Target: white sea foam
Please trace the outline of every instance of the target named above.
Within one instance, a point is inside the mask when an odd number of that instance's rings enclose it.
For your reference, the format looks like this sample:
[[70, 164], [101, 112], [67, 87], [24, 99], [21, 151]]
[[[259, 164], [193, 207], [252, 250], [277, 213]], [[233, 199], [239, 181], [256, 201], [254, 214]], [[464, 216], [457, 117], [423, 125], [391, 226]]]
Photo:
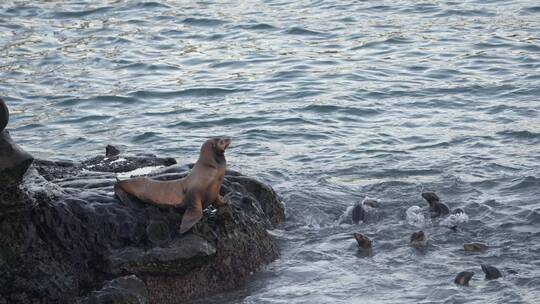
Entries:
[[463, 212], [464, 213], [452, 214], [442, 220], [440, 224], [443, 226], [447, 226], [452, 227], [462, 223], [468, 222], [469, 218], [467, 214]]
[[424, 227], [432, 222], [429, 218], [425, 216], [424, 211], [421, 207], [415, 205], [410, 207], [406, 210], [406, 219], [409, 224], [420, 228]]
[[150, 174], [158, 169], [165, 167], [163, 166], [147, 166], [149, 167], [138, 168], [134, 170], [126, 172], [122, 172], [117, 174], [117, 177], [121, 179], [124, 178], [128, 178], [132, 176], [138, 176]]

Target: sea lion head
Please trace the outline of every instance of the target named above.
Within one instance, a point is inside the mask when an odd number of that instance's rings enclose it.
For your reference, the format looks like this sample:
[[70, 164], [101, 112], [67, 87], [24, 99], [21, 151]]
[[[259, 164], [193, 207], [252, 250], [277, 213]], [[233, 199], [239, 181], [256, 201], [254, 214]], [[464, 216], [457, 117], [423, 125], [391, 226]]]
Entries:
[[423, 231], [417, 231], [419, 232], [415, 232], [411, 235], [410, 240], [411, 243], [421, 243], [425, 241], [425, 235]]
[[421, 194], [423, 198], [427, 201], [431, 208], [432, 206], [433, 208], [434, 203], [440, 202], [440, 198], [433, 192], [424, 192]]
[[200, 153], [200, 159], [208, 160], [215, 159], [219, 163], [223, 161], [224, 157], [224, 153], [230, 144], [231, 143], [231, 139], [227, 137], [221, 137], [209, 139], [202, 145]]
[[354, 236], [357, 242], [360, 249], [365, 249], [363, 250], [371, 249], [372, 245], [372, 244], [371, 240], [367, 237], [359, 233], [354, 233]]
[[220, 138], [215, 138], [211, 140], [212, 142], [212, 147], [215, 153], [219, 155], [223, 155], [226, 149], [227, 149], [231, 142], [232, 141], [231, 138], [227, 137], [218, 137]]
[[460, 274], [459, 272], [454, 281], [455, 284], [464, 286], [468, 286], [470, 281], [474, 274], [474, 272], [464, 271], [460, 272]]

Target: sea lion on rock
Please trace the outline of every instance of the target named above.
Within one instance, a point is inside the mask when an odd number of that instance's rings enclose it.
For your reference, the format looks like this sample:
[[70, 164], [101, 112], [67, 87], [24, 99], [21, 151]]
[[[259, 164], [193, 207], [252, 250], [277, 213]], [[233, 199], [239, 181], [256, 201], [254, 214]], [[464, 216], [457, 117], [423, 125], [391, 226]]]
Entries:
[[435, 193], [431, 192], [424, 192], [423, 194], [422, 192], [422, 197], [427, 201], [430, 206], [430, 209], [432, 213], [432, 217], [436, 217], [446, 215], [448, 215], [450, 212], [449, 208], [445, 204], [441, 202], [439, 198]]
[[219, 193], [224, 177], [226, 169], [226, 160], [224, 154], [231, 142], [230, 138], [221, 137], [207, 140], [201, 147], [199, 158], [191, 171], [186, 177], [176, 180], [160, 181], [144, 177], [139, 177], [127, 180], [118, 181], [115, 187], [115, 194], [123, 201], [127, 199], [125, 193], [129, 194], [145, 202], [158, 205], [162, 205], [178, 207], [185, 209], [180, 229], [180, 234], [185, 233], [202, 218], [204, 210], [210, 203], [221, 207], [224, 203]]
[[476, 242], [472, 242], [474, 243], [467, 243], [463, 245], [465, 251], [474, 252], [483, 252], [488, 250], [488, 245], [485, 245], [487, 244]]
[[495, 267], [490, 265], [482, 264], [481, 267], [482, 270], [485, 274], [485, 279], [489, 280], [496, 279], [502, 277], [502, 275], [500, 271]]
[[474, 272], [464, 271], [459, 273], [458, 273], [454, 281], [455, 284], [465, 286], [469, 286], [469, 282], [472, 277], [474, 274]]

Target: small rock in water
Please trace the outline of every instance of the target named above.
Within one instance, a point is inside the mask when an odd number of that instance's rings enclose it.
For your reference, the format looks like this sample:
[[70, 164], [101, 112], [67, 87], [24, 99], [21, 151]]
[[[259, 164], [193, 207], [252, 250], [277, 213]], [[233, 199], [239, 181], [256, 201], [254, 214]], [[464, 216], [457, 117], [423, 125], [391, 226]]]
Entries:
[[411, 245], [415, 246], [416, 247], [421, 247], [425, 246], [427, 242], [426, 240], [425, 233], [422, 231], [417, 231], [419, 232], [415, 232], [411, 235], [410, 240]]
[[464, 271], [459, 273], [458, 274], [454, 281], [455, 284], [465, 286], [469, 286], [469, 282], [472, 277], [473, 277], [474, 273], [475, 272]]
[[354, 233], [354, 236], [358, 244], [360, 250], [367, 252], [367, 253], [371, 253], [372, 247], [372, 241], [366, 236], [362, 234], [358, 233]]
[[365, 217], [365, 213], [366, 213], [362, 205], [361, 204], [357, 204], [353, 207], [352, 214], [352, 220], [354, 224], [358, 224], [360, 221], [364, 221]]
[[467, 243], [463, 245], [465, 251], [474, 252], [483, 252], [488, 250], [488, 245], [483, 243], [475, 242], [471, 243]]
[[107, 145], [106, 148], [106, 157], [111, 157], [116, 156], [120, 154], [120, 150], [116, 147], [112, 145]]
[[485, 279], [489, 280], [496, 279], [502, 277], [502, 275], [500, 271], [495, 267], [490, 265], [482, 264], [481, 266], [482, 270], [485, 274]]

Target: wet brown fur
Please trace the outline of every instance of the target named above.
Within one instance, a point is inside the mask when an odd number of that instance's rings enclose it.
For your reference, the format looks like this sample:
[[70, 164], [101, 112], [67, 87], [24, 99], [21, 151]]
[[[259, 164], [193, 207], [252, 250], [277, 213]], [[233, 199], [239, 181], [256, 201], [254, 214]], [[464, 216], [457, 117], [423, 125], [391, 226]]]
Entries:
[[229, 138], [217, 138], [207, 140], [201, 147], [199, 158], [189, 174], [185, 177], [181, 179], [166, 181], [160, 181], [145, 177], [139, 177], [122, 181], [118, 181], [115, 190], [116, 195], [123, 201], [126, 197], [122, 191], [127, 193], [147, 203], [161, 205], [166, 205], [184, 208], [185, 212], [181, 223], [180, 233], [186, 232], [202, 218], [204, 208], [211, 204], [218, 206], [224, 204], [219, 192], [224, 178], [226, 167], [226, 162], [224, 153], [231, 141]]

